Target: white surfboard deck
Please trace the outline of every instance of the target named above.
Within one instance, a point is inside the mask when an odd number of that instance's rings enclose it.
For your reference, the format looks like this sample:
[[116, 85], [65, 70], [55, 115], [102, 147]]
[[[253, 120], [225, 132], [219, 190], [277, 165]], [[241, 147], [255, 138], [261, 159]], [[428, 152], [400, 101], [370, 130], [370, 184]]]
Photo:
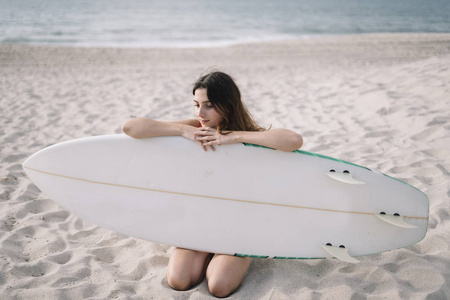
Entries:
[[[34, 154], [23, 163], [24, 169], [33, 182], [49, 197], [70, 211], [91, 222], [124, 234], [160, 243], [202, 251], [244, 256], [287, 258], [323, 258], [333, 256], [352, 262], [352, 257], [377, 253], [407, 246], [418, 242], [424, 238], [428, 224], [428, 199], [424, 193], [401, 181], [357, 165], [303, 151], [284, 152], [252, 145], [237, 144], [217, 146], [215, 151], [204, 152], [198, 144], [180, 137], [160, 137], [137, 140], [124, 135], [107, 135], [79, 139], [53, 145]], [[339, 251], [342, 244], [346, 251]]]

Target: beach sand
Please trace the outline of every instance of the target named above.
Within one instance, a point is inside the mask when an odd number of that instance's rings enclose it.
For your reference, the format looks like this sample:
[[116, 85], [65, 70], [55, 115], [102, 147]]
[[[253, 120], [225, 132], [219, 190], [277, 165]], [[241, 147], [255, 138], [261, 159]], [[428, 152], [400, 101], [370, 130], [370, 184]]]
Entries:
[[176, 120], [193, 117], [191, 87], [196, 78], [211, 66], [230, 73], [236, 80], [250, 109], [262, 125], [295, 130], [304, 136], [304, 150], [338, 158], [375, 169], [413, 185], [427, 194], [430, 201], [429, 230], [424, 240], [410, 247], [362, 257], [358, 265], [332, 260], [280, 260], [254, 259], [242, 285], [229, 299], [450, 299], [450, 34], [370, 34], [350, 36], [338, 36], [200, 49], [138, 49], [74, 48], [0, 44], [0, 299], [206, 299], [210, 297], [205, 281], [188, 291], [178, 293], [168, 286], [165, 274], [172, 247], [121, 235], [83, 220], [62, 208], [47, 197], [28, 179], [20, 165], [28, 156], [51, 144], [86, 136], [120, 133], [121, 124], [132, 117], [141, 116], [162, 120]]

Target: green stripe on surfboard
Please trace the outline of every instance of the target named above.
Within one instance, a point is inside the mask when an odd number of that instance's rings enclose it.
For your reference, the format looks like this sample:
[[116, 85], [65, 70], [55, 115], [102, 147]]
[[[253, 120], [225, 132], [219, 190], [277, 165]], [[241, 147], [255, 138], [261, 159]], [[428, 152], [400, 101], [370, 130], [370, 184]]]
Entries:
[[258, 258], [268, 258], [268, 256], [253, 255], [243, 254], [239, 254], [237, 253], [233, 256], [242, 257]]
[[[245, 254], [241, 254], [237, 253], [233, 256], [239, 257], [243, 257], [258, 258], [269, 258], [269, 256], [253, 255]], [[276, 256], [271, 258], [276, 259], [282, 259], [286, 260], [293, 259], [321, 259], [319, 258], [300, 257], [282, 257]]]
[[[347, 164], [351, 165], [365, 169], [369, 170], [368, 168], [349, 162], [335, 158], [319, 154], [306, 151], [302, 150], [294, 150], [296, 151], [291, 151], [293, 152], [316, 157], [330, 160]], [[246, 143], [243, 144], [246, 146], [270, 149], [274, 150], [275, 149], [271, 148], [254, 144]]]

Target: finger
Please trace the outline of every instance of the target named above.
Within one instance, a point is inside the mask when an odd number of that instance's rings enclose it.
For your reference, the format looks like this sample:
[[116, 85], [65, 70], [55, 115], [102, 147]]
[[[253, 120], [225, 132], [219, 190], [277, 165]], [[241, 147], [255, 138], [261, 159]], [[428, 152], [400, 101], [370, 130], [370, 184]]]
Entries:
[[213, 142], [204, 142], [202, 145], [206, 147], [208, 146], [214, 151], [216, 150], [214, 146], [214, 144], [217, 144]]
[[216, 133], [213, 131], [197, 131], [193, 133], [195, 134], [194, 135], [200, 136], [213, 135]]
[[201, 137], [196, 137], [196, 140], [204, 142], [216, 140], [215, 139], [213, 136], [203, 136]]
[[206, 152], [207, 150], [206, 146], [202, 144], [204, 143], [200, 142], [199, 143], [204, 151]]
[[220, 146], [221, 144], [216, 140], [214, 140], [212, 141], [205, 142], [201, 143], [205, 146], [209, 146], [218, 145]]

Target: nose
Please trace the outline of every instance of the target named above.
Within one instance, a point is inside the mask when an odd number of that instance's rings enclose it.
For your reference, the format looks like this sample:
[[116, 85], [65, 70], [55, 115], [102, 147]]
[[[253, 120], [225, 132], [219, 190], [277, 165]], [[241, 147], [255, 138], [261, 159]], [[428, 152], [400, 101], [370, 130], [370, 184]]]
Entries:
[[200, 106], [197, 111], [198, 116], [200, 117], [205, 116], [205, 109], [201, 106]]

